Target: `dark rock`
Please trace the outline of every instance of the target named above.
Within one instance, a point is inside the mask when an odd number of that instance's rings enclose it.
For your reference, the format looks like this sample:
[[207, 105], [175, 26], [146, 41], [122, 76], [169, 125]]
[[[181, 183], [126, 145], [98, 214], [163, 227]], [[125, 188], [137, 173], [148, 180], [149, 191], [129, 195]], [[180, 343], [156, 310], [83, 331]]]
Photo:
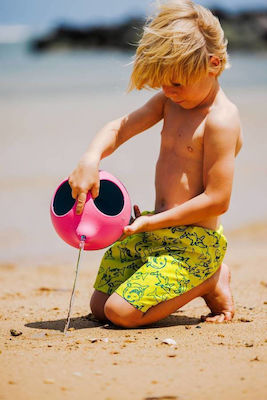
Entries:
[[45, 37], [33, 40], [31, 44], [31, 50], [38, 52], [58, 49], [60, 48], [81, 49], [100, 48], [104, 49], [113, 48], [125, 50], [133, 48], [138, 42], [141, 36], [144, 23], [144, 18], [134, 18], [118, 25], [87, 27], [82, 28], [78, 27], [63, 25], [57, 28]]
[[[93, 49], [91, 48], [105, 49], [135, 50], [137, 44], [142, 35], [145, 19], [141, 17], [128, 19], [120, 24], [78, 27], [73, 25], [62, 25], [58, 27], [44, 37], [34, 39], [30, 44], [31, 50], [35, 52], [41, 52], [60, 49]], [[237, 13], [232, 13], [224, 9], [213, 9], [213, 13], [219, 18], [226, 37], [228, 40], [228, 46], [230, 50], [267, 50], [267, 7], [266, 9], [255, 11], [245, 11]]]

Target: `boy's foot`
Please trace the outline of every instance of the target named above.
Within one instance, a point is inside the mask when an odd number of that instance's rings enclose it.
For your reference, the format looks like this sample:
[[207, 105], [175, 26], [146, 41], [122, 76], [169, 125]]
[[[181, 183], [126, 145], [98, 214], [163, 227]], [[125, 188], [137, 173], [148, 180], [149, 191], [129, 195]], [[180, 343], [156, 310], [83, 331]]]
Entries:
[[201, 321], [212, 322], [218, 322], [231, 321], [234, 315], [234, 304], [230, 288], [230, 282], [231, 276], [229, 268], [226, 264], [222, 264], [220, 268], [214, 275], [211, 279], [211, 282], [214, 278], [214, 286], [208, 294], [202, 296], [211, 311], [211, 313], [206, 316], [201, 316]]

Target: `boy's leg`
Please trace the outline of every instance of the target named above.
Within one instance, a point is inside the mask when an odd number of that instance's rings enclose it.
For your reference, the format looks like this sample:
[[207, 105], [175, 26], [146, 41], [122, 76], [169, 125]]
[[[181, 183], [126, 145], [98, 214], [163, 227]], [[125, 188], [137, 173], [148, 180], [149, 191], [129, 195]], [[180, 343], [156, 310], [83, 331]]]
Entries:
[[90, 307], [93, 314], [99, 321], [106, 321], [107, 319], [104, 312], [104, 307], [107, 300], [110, 296], [109, 294], [104, 293], [97, 290], [95, 290], [92, 295], [90, 302]]
[[122, 241], [115, 242], [105, 253], [102, 259], [94, 285], [95, 291], [94, 291], [90, 301], [90, 307], [94, 316], [101, 321], [107, 320], [107, 319], [104, 313], [104, 307], [107, 300], [113, 292], [137, 270], [143, 264], [139, 253], [141, 250], [140, 246], [142, 242], [140, 238], [141, 234], [135, 234]]
[[215, 285], [213, 289], [203, 296], [202, 296], [211, 311], [211, 313], [206, 316], [201, 316], [202, 321], [213, 322], [219, 322], [228, 321], [232, 319], [235, 311], [234, 307], [234, 303], [230, 287], [231, 274], [229, 268], [226, 264], [222, 264], [219, 278]]
[[207, 321], [213, 321], [215, 320], [219, 322], [231, 320], [234, 313], [234, 309], [229, 284], [229, 269], [224, 263], [209, 279], [208, 279], [187, 292], [181, 295], [153, 306], [149, 309], [145, 313], [137, 309], [116, 293], [113, 293], [106, 302], [104, 308], [104, 312], [107, 318], [112, 322], [117, 325], [125, 327], [136, 327], [150, 324], [158, 321], [166, 317], [195, 298], [200, 297], [204, 297], [212, 312], [216, 313], [216, 317], [207, 317]]

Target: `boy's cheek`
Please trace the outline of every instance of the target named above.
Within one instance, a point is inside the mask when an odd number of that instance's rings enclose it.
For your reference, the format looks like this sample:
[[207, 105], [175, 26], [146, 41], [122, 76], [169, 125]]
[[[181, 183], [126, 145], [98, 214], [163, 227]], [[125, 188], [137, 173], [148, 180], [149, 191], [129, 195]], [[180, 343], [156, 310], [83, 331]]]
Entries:
[[167, 86], [163, 86], [162, 88], [165, 95], [167, 97], [171, 96], [175, 94], [173, 88]]

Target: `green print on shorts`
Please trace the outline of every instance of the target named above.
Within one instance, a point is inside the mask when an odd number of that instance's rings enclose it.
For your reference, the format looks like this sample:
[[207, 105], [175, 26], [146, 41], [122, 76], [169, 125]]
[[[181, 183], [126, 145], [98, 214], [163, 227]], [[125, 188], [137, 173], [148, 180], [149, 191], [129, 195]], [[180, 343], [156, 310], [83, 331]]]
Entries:
[[[96, 290], [110, 295], [115, 292], [136, 308], [145, 312], [151, 307], [163, 301], [169, 300], [186, 292], [197, 286], [214, 274], [223, 261], [227, 246], [227, 241], [224, 235], [222, 226], [216, 231], [196, 226], [176, 226], [148, 232], [144, 232], [132, 235], [120, 242], [116, 242], [106, 251], [102, 260], [94, 286]], [[142, 215], [149, 213], [144, 211]]]

